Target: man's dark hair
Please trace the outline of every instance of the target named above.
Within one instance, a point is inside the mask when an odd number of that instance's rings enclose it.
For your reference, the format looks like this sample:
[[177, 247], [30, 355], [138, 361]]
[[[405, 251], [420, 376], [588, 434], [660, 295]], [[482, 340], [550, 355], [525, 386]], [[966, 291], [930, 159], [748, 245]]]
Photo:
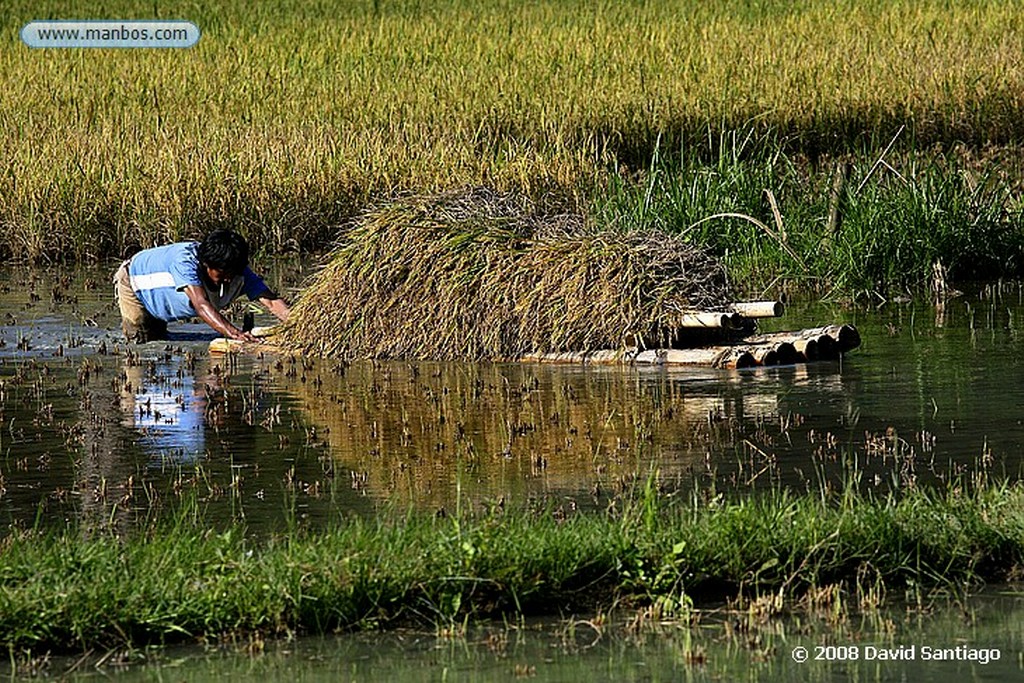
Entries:
[[244, 272], [248, 264], [249, 248], [245, 238], [235, 231], [228, 229], [217, 229], [210, 233], [200, 244], [198, 248], [198, 257], [201, 264], [236, 275]]

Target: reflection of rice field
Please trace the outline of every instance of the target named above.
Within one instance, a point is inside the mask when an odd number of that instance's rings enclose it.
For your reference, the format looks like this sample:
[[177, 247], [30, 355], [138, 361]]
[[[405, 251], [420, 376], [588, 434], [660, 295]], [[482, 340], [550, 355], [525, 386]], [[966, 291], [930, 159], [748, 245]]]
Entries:
[[[160, 13], [193, 20], [204, 30], [199, 46], [187, 51], [32, 51], [12, 39], [0, 48], [0, 145], [0, 249], [5, 257], [97, 257], [198, 232], [214, 224], [235, 224], [268, 249], [324, 247], [341, 223], [367, 204], [402, 190], [432, 191], [470, 184], [517, 191], [586, 212], [609, 187], [630, 197], [602, 215], [611, 223], [665, 221], [678, 230], [720, 211], [742, 211], [772, 223], [761, 192], [771, 188], [778, 199], [794, 246], [809, 263], [811, 276], [846, 283], [831, 267], [850, 269], [855, 288], [901, 277], [915, 281], [925, 272], [862, 266], [847, 251], [926, 266], [945, 255], [947, 268], [965, 245], [934, 237], [909, 258], [918, 237], [910, 228], [946, 220], [999, 214], [1002, 198], [971, 187], [1017, 167], [1017, 152], [990, 148], [1020, 139], [1023, 84], [1021, 15], [1012, 3], [802, 3], [653, 3], [593, 6], [586, 3], [515, 4], [470, 0], [440, 3], [292, 4], [285, 8], [212, 9], [194, 5], [161, 7]], [[853, 206], [846, 221], [855, 235], [839, 235], [832, 256], [817, 248], [826, 215], [833, 155], [853, 154], [853, 184], [858, 186], [901, 124], [909, 125], [889, 160], [900, 175], [881, 169], [856, 198], [893, 202], [877, 214]], [[112, 5], [75, 4], [76, 16], [151, 16], [152, 5], [128, 0]], [[15, 3], [7, 12], [10, 25], [71, 11], [63, 4]], [[720, 251], [743, 252], [754, 247], [720, 243], [714, 233], [745, 234], [736, 224], [717, 222], [694, 233]], [[796, 269], [770, 244], [759, 247], [779, 271]], [[883, 217], [895, 221], [894, 233], [869, 241]], [[992, 239], [988, 218], [970, 234]], [[896, 196], [876, 195], [879, 180]], [[908, 149], [924, 157], [895, 161]], [[684, 172], [676, 176], [672, 160], [682, 161]], [[966, 146], [947, 158], [953, 143]]]
[[323, 427], [332, 451], [374, 496], [437, 507], [452, 507], [459, 490], [470, 501], [522, 500], [528, 496], [592, 506], [608, 493], [622, 492], [632, 486], [637, 474], [649, 469], [653, 451], [665, 448], [664, 439], [671, 433], [673, 454], [664, 474], [678, 474], [702, 465], [706, 442], [710, 437], [708, 415], [721, 415], [728, 399], [718, 396], [663, 396], [642, 387], [636, 375], [510, 366], [439, 364], [358, 364], [348, 366], [343, 378], [322, 374], [322, 384], [294, 386], [311, 421]]
[[578, 369], [561, 366], [385, 362], [344, 365], [327, 372], [308, 367], [300, 380], [285, 380], [283, 391], [297, 398], [303, 414], [327, 445], [336, 471], [351, 473], [351, 487], [374, 499], [407, 508], [444, 510], [526, 500], [569, 508], [600, 509], [647, 477], [654, 477], [659, 492], [678, 496], [697, 489], [732, 495], [777, 488], [828, 491], [850, 485], [879, 494], [925, 485], [945, 485], [971, 468], [984, 477], [997, 470], [994, 460], [944, 447], [928, 432], [903, 435], [872, 423], [859, 430], [833, 415], [823, 416], [807, 403], [831, 403], [839, 413], [852, 411], [859, 380], [831, 370], [800, 367], [778, 370], [776, 390], [751, 391], [739, 374], [670, 373], [613, 368]]

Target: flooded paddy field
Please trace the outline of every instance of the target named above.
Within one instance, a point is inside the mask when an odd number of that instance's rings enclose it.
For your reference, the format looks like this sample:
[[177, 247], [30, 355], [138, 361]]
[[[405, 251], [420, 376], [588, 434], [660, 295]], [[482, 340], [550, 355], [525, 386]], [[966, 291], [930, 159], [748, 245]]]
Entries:
[[[791, 329], [829, 322], [853, 322], [862, 334], [863, 346], [842, 361], [744, 371], [414, 362], [337, 362], [298, 357], [209, 355], [206, 348], [214, 334], [200, 324], [178, 325], [170, 342], [128, 347], [122, 342], [104, 268], [69, 272], [11, 268], [3, 275], [0, 309], [0, 523], [4, 528], [53, 525], [126, 526], [157, 516], [188, 494], [220, 523], [243, 522], [254, 535], [323, 522], [343, 514], [369, 515], [383, 508], [445, 512], [498, 505], [542, 506], [569, 510], [604, 509], [637, 481], [654, 475], [662, 492], [713, 496], [781, 485], [797, 491], [828, 489], [856, 480], [863, 489], [890, 491], [978, 476], [1018, 479], [1022, 471], [1024, 386], [1019, 383], [1022, 289], [1017, 283], [987, 286], [938, 306], [927, 302], [886, 304], [868, 308], [794, 303], [785, 317], [762, 325], [766, 329]], [[298, 276], [284, 267], [272, 283], [286, 292]]]
[[[794, 303], [784, 319], [767, 321], [766, 331], [848, 321], [860, 329], [863, 345], [842, 361], [740, 371], [563, 366], [507, 363], [341, 362], [289, 356], [211, 356], [206, 348], [213, 334], [199, 324], [176, 325], [172, 341], [130, 347], [122, 342], [104, 268], [68, 272], [11, 268], [0, 283], [0, 533], [13, 538], [26, 529], [127, 533], [193, 509], [199, 527], [239, 530], [253, 540], [328, 526], [348, 516], [370, 519], [411, 510], [436, 517], [519, 509], [546, 511], [556, 519], [613, 509], [639, 488], [708, 504], [766, 489], [829, 494], [847, 485], [878, 494], [1021, 478], [1023, 433], [1019, 348], [1024, 289], [1016, 283], [985, 286], [944, 303], [890, 302], [874, 307]], [[300, 679], [488, 680], [493, 678], [633, 680], [773, 680], [853, 678], [1006, 680], [1022, 672], [1021, 595], [1013, 586], [998, 586], [967, 598], [912, 590], [862, 594], [820, 586], [780, 608], [755, 599], [719, 607], [675, 605], [671, 614], [658, 612], [662, 603], [580, 615], [560, 610], [542, 621], [440, 621], [435, 631], [408, 631], [264, 641], [258, 630], [197, 646], [144, 649], [106, 647], [67, 659], [17, 651], [0, 675], [41, 673], [79, 678], [114, 675], [124, 680], [237, 676]], [[920, 647], [998, 649], [999, 660], [926, 661]], [[915, 658], [881, 662], [864, 656], [869, 646], [900, 652], [916, 645]], [[289, 292], [300, 275], [287, 265], [271, 273], [271, 286]], [[793, 658], [800, 646], [811, 654], [805, 663]], [[25, 548], [31, 535], [6, 547]]]

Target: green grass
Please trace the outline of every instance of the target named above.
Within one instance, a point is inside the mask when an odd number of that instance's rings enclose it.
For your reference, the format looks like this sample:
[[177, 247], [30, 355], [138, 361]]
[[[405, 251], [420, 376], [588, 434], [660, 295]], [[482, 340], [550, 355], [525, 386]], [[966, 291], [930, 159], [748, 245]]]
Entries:
[[[942, 152], [891, 152], [884, 158], [888, 167], [876, 164], [882, 151], [832, 156], [820, 160], [816, 168], [783, 150], [784, 144], [775, 133], [761, 134], [752, 128], [727, 134], [707, 145], [719, 149], [716, 157], [698, 161], [669, 155], [667, 160], [656, 157], [650, 166], [629, 181], [615, 180], [600, 192], [592, 210], [597, 223], [632, 230], [656, 228], [685, 238], [723, 260], [738, 291], [775, 292], [781, 279], [806, 289], [850, 295], [917, 291], [930, 287], [936, 262], [941, 262], [949, 278], [955, 281], [1024, 276], [1024, 205], [1020, 201], [1020, 162], [1015, 154], [984, 156], [963, 148]], [[833, 181], [845, 164], [847, 181], [833, 200]], [[833, 228], [828, 222], [834, 201], [840, 221]], [[778, 219], [772, 209], [772, 198], [780, 211]]]
[[[901, 124], [909, 127], [898, 148], [924, 153], [962, 143], [972, 149], [1019, 144], [1024, 127], [1023, 19], [1014, 2], [782, 2], [510, 3], [487, 0], [451, 0], [439, 3], [397, 2], [298, 3], [231, 10], [186, 3], [15, 3], [7, 9], [7, 37], [0, 52], [0, 258], [33, 260], [103, 258], [230, 224], [242, 230], [264, 251], [324, 249], [348, 220], [367, 206], [404, 191], [424, 193], [477, 184], [544, 198], [586, 213], [608, 184], [635, 182], [635, 173], [649, 167], [656, 152], [683, 164], [714, 163], [720, 133], [750, 129], [775, 135], [774, 148], [814, 177], [823, 155], [854, 154], [867, 166]], [[204, 31], [199, 45], [187, 51], [28, 50], [16, 36], [23, 23], [38, 18], [150, 18], [154, 16], [192, 20]], [[889, 241], [853, 240], [853, 246], [901, 256], [879, 272], [831, 274], [831, 285], [854, 288], [906, 272], [900, 259], [917, 237], [900, 232]], [[817, 212], [816, 195], [779, 198], [794, 229]], [[687, 213], [704, 218], [739, 200], [724, 189]], [[832, 273], [832, 261], [811, 267], [814, 278]], [[759, 174], [739, 159], [740, 173]], [[793, 270], [780, 261], [777, 275]]]
[[328, 530], [299, 532], [266, 540], [248, 540], [237, 527], [221, 534], [206, 530], [191, 515], [128, 538], [86, 537], [72, 530], [59, 534], [16, 533], [4, 540], [0, 561], [0, 643], [13, 650], [68, 650], [139, 645], [258, 632], [264, 635], [376, 628], [412, 623], [454, 626], [468, 618], [567, 613], [629, 605], [690, 603], [739, 596], [775, 596], [783, 607], [807, 592], [838, 586], [843, 591], [962, 589], [1019, 576], [1024, 560], [1024, 487], [1013, 485], [976, 490], [912, 491], [899, 498], [873, 499], [853, 492], [835, 496], [771, 493], [730, 501], [668, 503], [650, 485], [617, 512], [569, 515], [502, 511], [441, 517], [414, 514], [371, 521], [344, 520]]

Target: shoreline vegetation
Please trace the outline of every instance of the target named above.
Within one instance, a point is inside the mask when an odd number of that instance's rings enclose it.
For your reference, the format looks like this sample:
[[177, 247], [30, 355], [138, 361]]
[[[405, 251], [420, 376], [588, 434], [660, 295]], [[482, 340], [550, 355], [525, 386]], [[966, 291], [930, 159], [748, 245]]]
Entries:
[[[950, 280], [1024, 276], [1021, 191], [1024, 171], [1024, 18], [1011, 3], [773, 2], [600, 4], [577, 2], [516, 5], [488, 0], [450, 0], [446, 2], [302, 3], [234, 12], [189, 4], [180, 8], [126, 0], [113, 5], [17, 2], [8, 11], [9, 38], [0, 50], [0, 261], [101, 261], [161, 242], [198, 237], [217, 225], [238, 228], [265, 254], [326, 251], [366, 211], [405, 196], [428, 196], [475, 186], [518, 195], [558, 213], [575, 213], [605, 229], [663, 229], [722, 259], [734, 281], [753, 291], [787, 283], [816, 292], [850, 296], [926, 289], [939, 273]], [[49, 18], [151, 18], [193, 20], [204, 34], [190, 50], [30, 50], [14, 34], [26, 21]], [[774, 230], [768, 234], [749, 220], [721, 214], [743, 214]]]
[[808, 608], [869, 612], [893, 601], [926, 599], [933, 591], [962, 596], [985, 582], [1020, 581], [1024, 567], [1024, 488], [1020, 483], [917, 489], [885, 496], [825, 490], [798, 494], [776, 491], [732, 499], [696, 494], [688, 502], [664, 498], [651, 478], [602, 514], [505, 508], [499, 505], [441, 515], [414, 513], [344, 519], [328, 529], [302, 529], [264, 539], [251, 539], [236, 524], [221, 532], [206, 528], [195, 500], [175, 518], [118, 538], [103, 532], [15, 532], [0, 541], [0, 641], [14, 655], [85, 651], [226, 638], [257, 638], [417, 625], [458, 632], [472, 619], [587, 613], [635, 615], [633, 619], [685, 623], [694, 609], [726, 600], [756, 620]]

